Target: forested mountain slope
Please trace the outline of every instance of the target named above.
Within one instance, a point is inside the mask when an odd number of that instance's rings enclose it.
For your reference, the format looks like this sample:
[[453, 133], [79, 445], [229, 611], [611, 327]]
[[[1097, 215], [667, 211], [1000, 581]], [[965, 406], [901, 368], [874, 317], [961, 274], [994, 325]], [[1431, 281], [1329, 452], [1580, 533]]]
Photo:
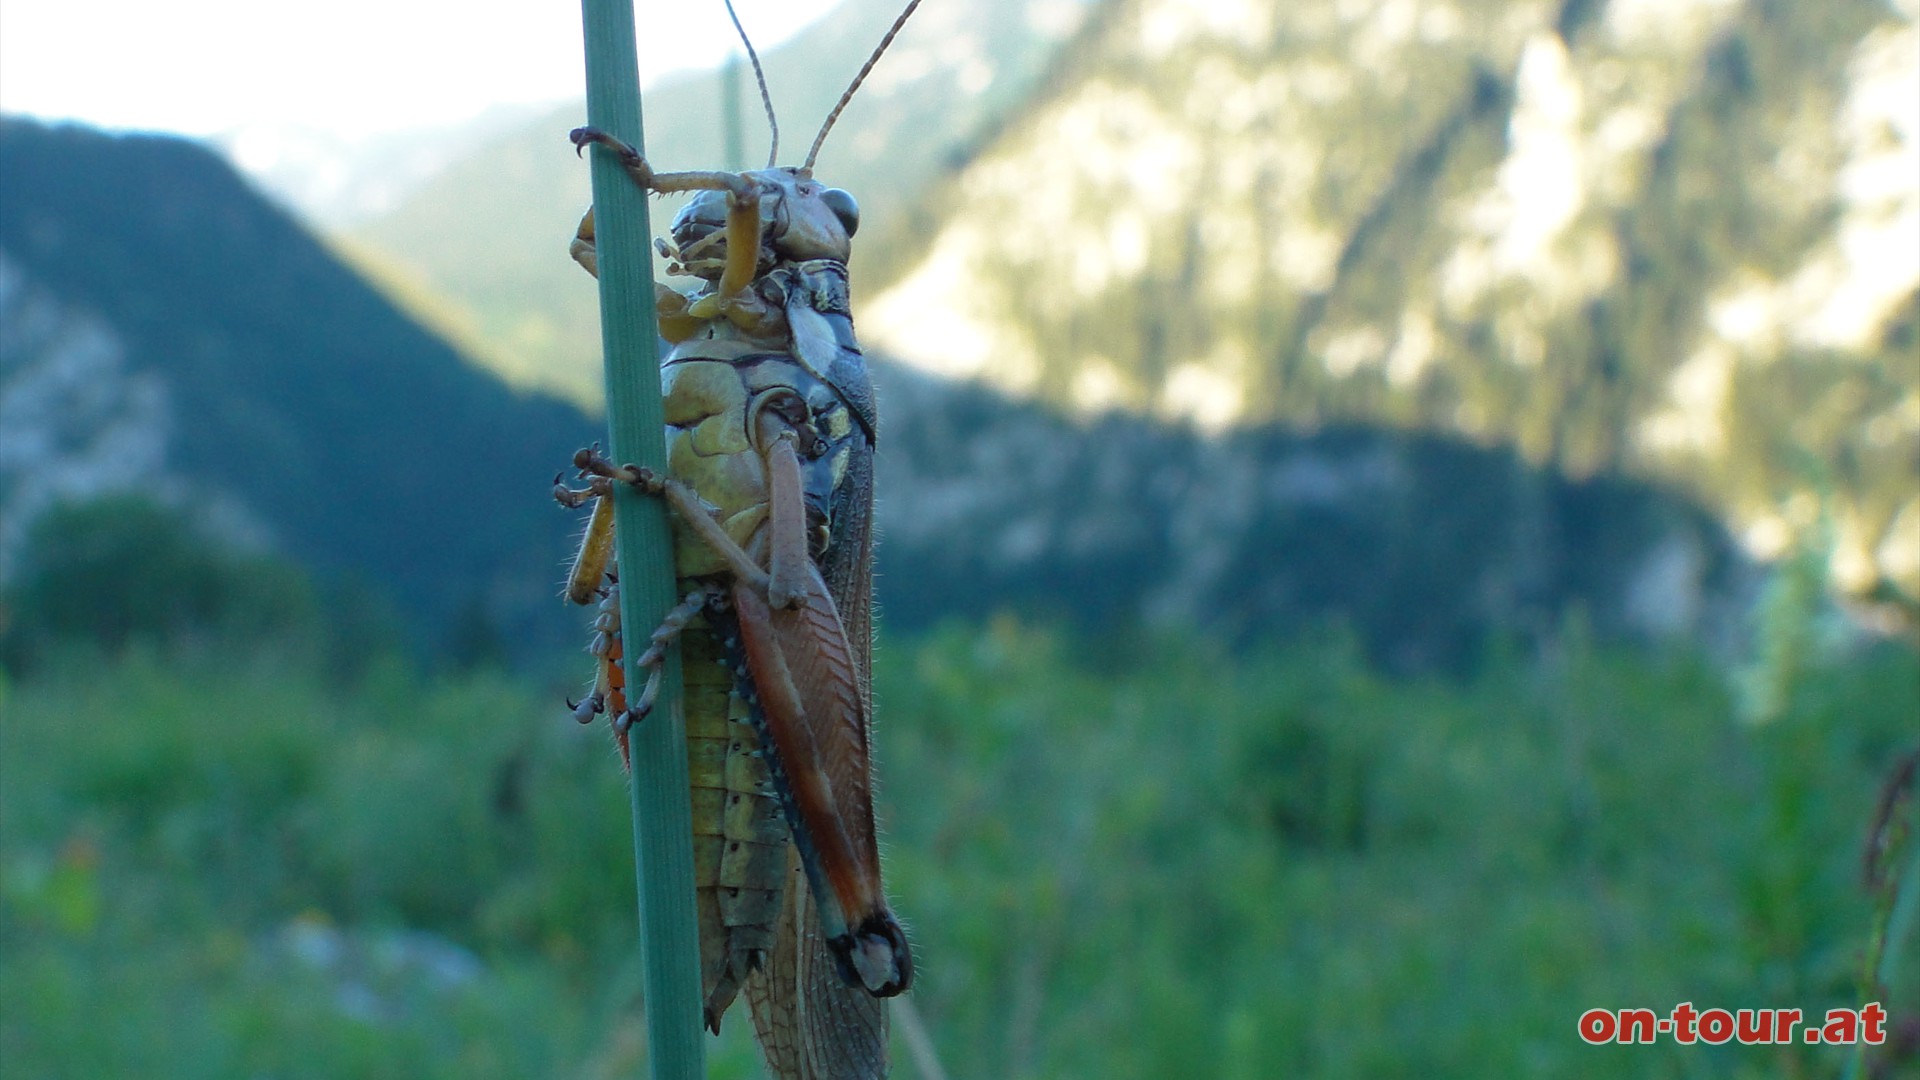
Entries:
[[[555, 598], [574, 520], [545, 498], [547, 480], [599, 427], [569, 404], [513, 390], [408, 320], [205, 149], [182, 141], [5, 122], [0, 135], [0, 565], [15, 555], [31, 521], [56, 500], [137, 491], [198, 516], [235, 542], [376, 585], [434, 641], [477, 615], [527, 654], [573, 639], [579, 622]], [[1248, 643], [1338, 624], [1398, 670], [1459, 666], [1499, 637], [1548, 640], [1577, 618], [1608, 638], [1733, 640], [1752, 590], [1751, 570], [1715, 520], [1673, 493], [1613, 476], [1581, 480], [1454, 438], [1348, 425], [1309, 432], [1274, 423], [1220, 436], [1123, 413], [1086, 418], [875, 360], [881, 403], [878, 595], [890, 630], [1010, 612], [1100, 635], [1195, 629], [1212, 639]]]
[[475, 604], [516, 633], [549, 618], [567, 524], [541, 499], [547, 480], [595, 428], [574, 407], [548, 397], [516, 392], [402, 315], [291, 218], [263, 199], [213, 153], [187, 141], [0, 120], [0, 507], [0, 562], [39, 510], [54, 500], [137, 490], [209, 517], [239, 544], [272, 548], [318, 568], [364, 578], [434, 627]]
[[1831, 517], [1837, 582], [1850, 593], [1912, 608], [1920, 583], [1920, 48], [1914, 0], [1798, 4], [1780, 0], [1358, 0], [1297, 4], [1226, 0], [1110, 0], [1056, 65], [1043, 92], [925, 202], [921, 251], [902, 278], [859, 310], [866, 338], [915, 364], [1087, 411], [1114, 407], [1222, 427], [1279, 419], [1302, 425], [1357, 421], [1454, 434], [1581, 475], [1619, 471], [1676, 482], [1716, 509], [1759, 555], [1780, 553]]

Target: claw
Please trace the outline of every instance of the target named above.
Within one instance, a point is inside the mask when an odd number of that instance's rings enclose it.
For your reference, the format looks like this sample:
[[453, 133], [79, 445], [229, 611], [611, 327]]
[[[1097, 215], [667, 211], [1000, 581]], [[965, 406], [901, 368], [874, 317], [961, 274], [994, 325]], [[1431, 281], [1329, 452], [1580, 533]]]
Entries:
[[573, 462], [582, 478], [590, 478], [590, 488], [599, 493], [604, 493], [604, 485], [612, 481], [621, 480], [641, 486], [646, 485], [639, 477], [654, 477], [651, 472], [630, 464], [624, 465], [616, 469], [608, 458], [601, 454], [597, 445], [593, 448], [577, 451]]
[[583, 448], [574, 454], [573, 463], [580, 477], [588, 482], [585, 488], [575, 489], [566, 486], [564, 471], [556, 474], [553, 484], [553, 494], [556, 500], [568, 508], [578, 508], [592, 499], [606, 496], [611, 493], [611, 481], [616, 475], [604, 457], [599, 454], [599, 446], [597, 442], [590, 448]]
[[656, 702], [660, 681], [660, 669], [656, 666], [650, 675], [640, 694], [627, 711], [630, 723], [637, 723], [650, 714]]
[[575, 146], [577, 155], [583, 155], [586, 147], [592, 143], [612, 141], [617, 144], [619, 140], [613, 140], [611, 136], [595, 128], [588, 126], [581, 126], [571, 130], [568, 135], [569, 141]]
[[604, 696], [597, 690], [577, 703], [568, 698], [568, 708], [578, 723], [591, 724], [594, 717], [604, 711]]
[[636, 488], [650, 494], [659, 494], [665, 489], [665, 481], [651, 469], [628, 464], [621, 467], [620, 477]]
[[617, 155], [622, 166], [643, 186], [648, 185], [653, 173], [638, 149], [611, 134], [589, 126], [583, 126], [569, 131], [569, 139], [575, 145], [577, 155], [583, 155], [587, 144], [598, 143]]

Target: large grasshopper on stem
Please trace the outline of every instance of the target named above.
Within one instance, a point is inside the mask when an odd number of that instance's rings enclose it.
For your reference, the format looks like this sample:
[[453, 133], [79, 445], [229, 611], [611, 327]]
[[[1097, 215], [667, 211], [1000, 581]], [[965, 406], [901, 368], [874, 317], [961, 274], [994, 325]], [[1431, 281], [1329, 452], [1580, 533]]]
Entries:
[[[827, 130], [919, 0], [909, 4], [824, 124], [803, 167], [746, 172], [655, 172], [636, 150], [593, 128], [571, 133], [577, 149], [599, 144], [648, 192], [696, 192], [660, 245], [672, 272], [701, 279], [691, 295], [656, 286], [661, 333], [673, 346], [662, 363], [669, 475], [612, 463], [591, 448], [574, 457], [584, 488], [555, 484], [562, 504], [594, 508], [567, 586], [570, 600], [599, 604], [592, 649], [598, 660], [595, 688], [573, 711], [582, 723], [608, 712], [624, 757], [628, 730], [651, 710], [663, 653], [677, 641], [683, 651], [705, 1018], [712, 1030], [743, 989], [772, 1072], [779, 1077], [866, 1077], [886, 1074], [886, 1019], [882, 999], [907, 990], [914, 973], [910, 950], [882, 890], [870, 778], [871, 518], [875, 411], [871, 386], [851, 325], [846, 264], [859, 216], [852, 196], [814, 181], [810, 168]], [[673, 513], [676, 571], [685, 599], [664, 617], [635, 666], [652, 671], [645, 688], [629, 703], [620, 667], [623, 648], [612, 556], [612, 489], [617, 483], [666, 499]], [[574, 258], [598, 276], [591, 209], [572, 243]]]

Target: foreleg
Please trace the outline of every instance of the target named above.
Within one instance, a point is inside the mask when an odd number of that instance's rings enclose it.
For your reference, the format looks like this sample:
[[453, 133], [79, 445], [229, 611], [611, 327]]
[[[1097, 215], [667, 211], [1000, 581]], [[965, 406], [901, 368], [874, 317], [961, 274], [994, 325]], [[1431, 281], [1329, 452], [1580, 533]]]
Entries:
[[[728, 195], [727, 258], [717, 291], [722, 305], [728, 305], [738, 301], [757, 276], [760, 251], [760, 186], [745, 174], [720, 171], [655, 172], [636, 148], [605, 132], [587, 126], [574, 129], [569, 135], [578, 152], [595, 143], [615, 154], [620, 165], [637, 184], [647, 191], [661, 193], [713, 190], [725, 191]], [[591, 248], [591, 221], [582, 219], [582, 235], [575, 237], [575, 259], [580, 259], [579, 248], [583, 238]]]

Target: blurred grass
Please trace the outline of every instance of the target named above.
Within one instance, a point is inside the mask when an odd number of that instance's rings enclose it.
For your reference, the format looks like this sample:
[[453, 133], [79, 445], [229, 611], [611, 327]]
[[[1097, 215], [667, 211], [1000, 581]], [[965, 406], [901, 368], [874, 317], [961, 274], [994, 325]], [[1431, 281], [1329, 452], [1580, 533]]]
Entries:
[[[1384, 678], [1342, 634], [1230, 655], [1187, 640], [1119, 633], [1086, 642], [1005, 620], [881, 643], [874, 677], [890, 882], [916, 944], [916, 1002], [952, 1077], [1834, 1076], [1848, 1061], [1841, 1047], [1585, 1046], [1574, 1023], [1588, 1007], [1836, 1007], [1883, 999], [1896, 1025], [1920, 1022], [1920, 969], [1901, 930], [1885, 939], [1888, 986], [1860, 986], [1897, 894], [1862, 888], [1860, 858], [1888, 769], [1920, 733], [1920, 659], [1907, 648], [1846, 643], [1802, 632], [1821, 606], [1770, 604], [1752, 666], [1730, 671], [1690, 652], [1601, 647], [1575, 622], [1545, 656], [1494, 651], [1464, 680]], [[185, 522], [137, 505], [105, 504], [51, 514], [0, 607], [0, 1052], [9, 1077], [627, 1077], [643, 1061], [629, 812], [609, 737], [566, 718], [563, 685], [492, 670], [485, 648], [426, 673], [378, 621], [280, 563], [226, 552]], [[760, 1068], [743, 1013], [707, 1057], [713, 1078], [754, 1077]], [[1880, 832], [1882, 865], [1912, 865], [1920, 831], [1896, 821]]]
[[[1868, 649], [1805, 672], [1771, 724], [1741, 723], [1725, 675], [1700, 660], [1570, 647], [1549, 661], [1494, 656], [1468, 683], [1397, 683], [1372, 674], [1340, 639], [1234, 659], [1172, 641], [1096, 654], [1010, 622], [883, 644], [876, 680], [891, 883], [924, 962], [915, 998], [954, 1077], [1828, 1075], [1841, 1055], [1807, 1048], [1585, 1047], [1573, 1032], [1585, 1007], [1858, 1005], [1855, 979], [1872, 914], [1856, 865], [1883, 766], [1913, 737], [1919, 668], [1910, 652]], [[640, 1055], [630, 845], [621, 776], [603, 733], [569, 723], [552, 688], [485, 672], [424, 676], [393, 658], [343, 680], [301, 652], [200, 644], [185, 649], [49, 650], [0, 697], [0, 1056], [15, 1076], [631, 1076]], [[710, 1060], [717, 1078], [757, 1072], [743, 1014]], [[1889, 1006], [1914, 1010], [1913, 965]]]
[[[164, 657], [140, 650], [112, 660], [75, 651], [45, 662], [5, 698], [0, 733], [4, 828], [0, 841], [0, 936], [8, 977], [0, 982], [0, 1057], [26, 1076], [555, 1076], [557, 1062], [572, 1062], [571, 1075], [629, 1076], [642, 1049], [620, 1030], [637, 1008], [630, 831], [619, 769], [600, 734], [582, 732], [555, 711], [558, 699], [483, 673], [428, 681], [392, 661], [349, 686], [335, 684], [295, 657], [195, 650]], [[713, 1075], [751, 1075], [752, 1051], [737, 1037]]]
[[[1800, 1048], [1588, 1048], [1572, 1035], [1572, 1020], [1588, 1006], [1857, 1006], [1854, 974], [1871, 916], [1856, 864], [1881, 771], [1915, 732], [1917, 669], [1907, 653], [1867, 653], [1810, 676], [1778, 722], [1759, 729], [1736, 722], [1724, 677], [1698, 659], [1572, 649], [1555, 664], [1496, 661], [1467, 686], [1382, 681], [1337, 643], [1242, 662], [1170, 647], [1111, 677], [1075, 671], [1046, 639], [1004, 626], [984, 635], [953, 634], [880, 671], [879, 707], [890, 720], [883, 764], [893, 790], [914, 792], [895, 807], [894, 881], [929, 941], [919, 1000], [949, 1046], [969, 1047], [970, 1076], [1774, 1075], [1831, 1071], [1837, 1057]], [[1888, 1000], [1916, 1004], [1912, 979]]]

